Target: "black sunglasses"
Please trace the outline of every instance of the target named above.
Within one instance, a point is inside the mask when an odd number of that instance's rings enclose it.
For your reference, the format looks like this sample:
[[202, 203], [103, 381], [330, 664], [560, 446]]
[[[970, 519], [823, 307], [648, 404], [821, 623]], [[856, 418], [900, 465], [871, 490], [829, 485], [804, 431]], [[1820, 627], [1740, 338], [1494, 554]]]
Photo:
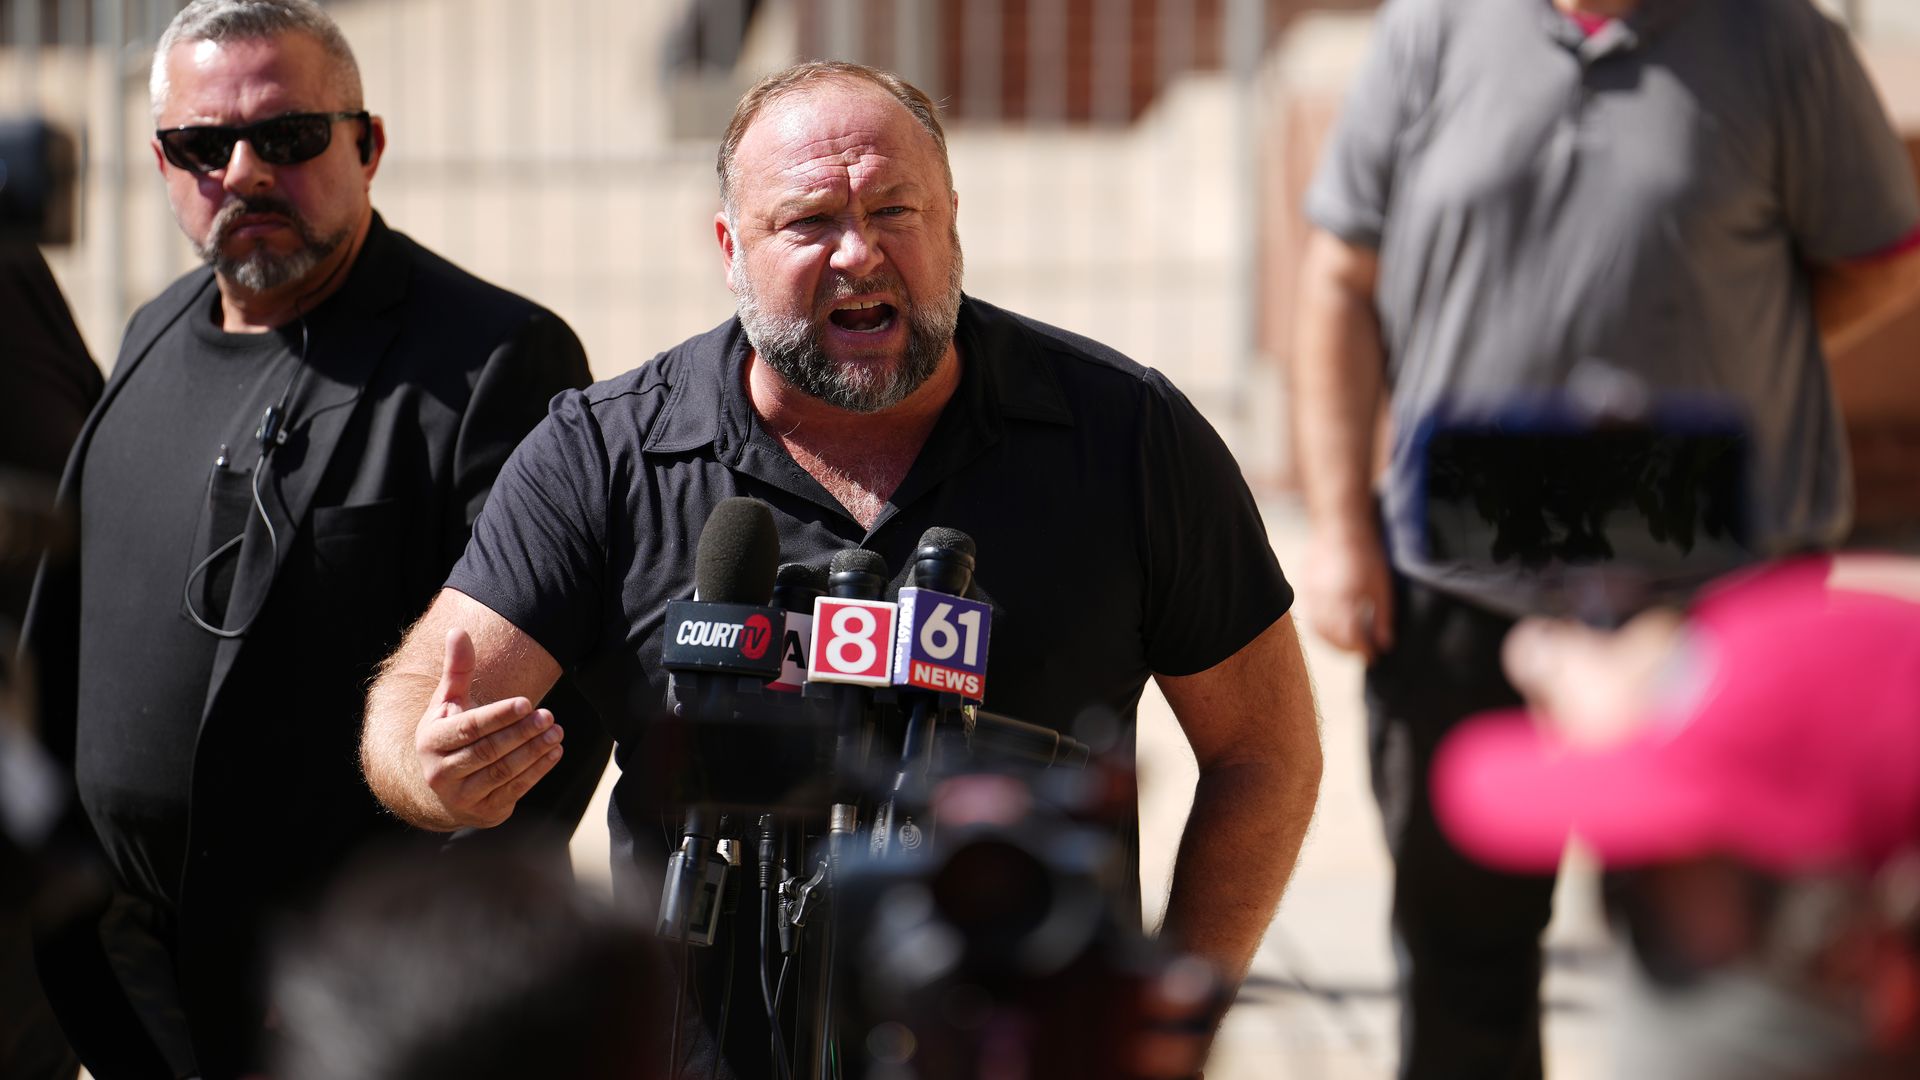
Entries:
[[201, 175], [227, 166], [236, 143], [245, 139], [262, 161], [278, 166], [295, 165], [315, 158], [330, 146], [334, 121], [345, 120], [371, 121], [367, 111], [290, 113], [241, 126], [187, 126], [155, 131], [165, 158], [177, 167]]

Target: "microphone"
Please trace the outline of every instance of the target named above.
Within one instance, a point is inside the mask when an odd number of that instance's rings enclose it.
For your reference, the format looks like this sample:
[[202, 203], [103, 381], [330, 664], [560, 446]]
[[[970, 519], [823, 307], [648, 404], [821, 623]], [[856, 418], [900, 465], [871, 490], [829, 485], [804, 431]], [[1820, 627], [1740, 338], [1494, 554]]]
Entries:
[[[687, 717], [689, 702], [678, 694], [683, 685], [696, 705], [696, 717], [725, 722], [733, 719], [735, 698], [729, 679], [772, 680], [780, 675], [782, 654], [775, 646], [775, 620], [784, 627], [785, 611], [764, 606], [775, 584], [779, 540], [769, 508], [755, 499], [736, 497], [722, 500], [710, 514], [697, 543], [695, 567], [696, 600], [668, 603], [661, 663], [674, 677], [675, 714]], [[686, 809], [680, 848], [668, 858], [657, 931], [665, 939], [710, 947], [717, 935], [728, 863], [715, 857], [717, 835], [714, 806], [696, 801]]]
[[778, 567], [772, 591], [773, 604], [785, 612], [784, 631], [780, 648], [783, 668], [775, 680], [767, 684], [767, 689], [789, 693], [801, 693], [806, 677], [807, 656], [811, 647], [814, 603], [827, 589], [827, 578], [818, 568], [800, 563], [786, 563]]
[[815, 632], [809, 656], [807, 680], [884, 688], [892, 683], [893, 640], [898, 606], [878, 599], [884, 592], [887, 577], [884, 559], [875, 552], [855, 548], [835, 554], [829, 569], [829, 595], [817, 598], [814, 609]]
[[968, 706], [962, 712], [969, 749], [975, 753], [986, 752], [1000, 757], [1045, 767], [1057, 765], [1078, 768], [1086, 766], [1092, 756], [1087, 744], [1050, 728]]
[[977, 703], [984, 699], [991, 606], [963, 597], [971, 585], [975, 561], [975, 542], [962, 531], [934, 526], [923, 534], [909, 571], [910, 584], [899, 592], [900, 631], [896, 641], [893, 682], [899, 686], [956, 695]]
[[785, 612], [766, 606], [775, 583], [779, 539], [768, 507], [755, 499], [736, 497], [723, 500], [712, 511], [698, 541], [695, 566], [696, 600], [668, 602], [661, 664], [670, 671], [740, 675], [771, 682], [781, 674], [781, 652], [774, 648], [776, 621], [784, 628]]
[[834, 597], [844, 599], [879, 600], [884, 594], [888, 573], [884, 558], [877, 553], [866, 549], [854, 548], [838, 552], [829, 564], [829, 593]]
[[811, 615], [814, 600], [827, 592], [827, 578], [818, 568], [802, 563], [786, 563], [779, 566], [772, 591], [774, 605], [790, 612], [801, 612]]
[[850, 784], [863, 771], [871, 734], [868, 722], [871, 688], [889, 686], [896, 605], [882, 601], [889, 574], [884, 558], [874, 551], [856, 548], [839, 551], [829, 564], [828, 595], [815, 599], [813, 621], [814, 634], [808, 654], [807, 682], [821, 685], [818, 694], [831, 696], [836, 722], [836, 746], [834, 762], [837, 788], [844, 797]]
[[977, 547], [971, 536], [960, 530], [936, 526], [924, 532], [914, 553], [909, 572], [915, 586], [939, 590], [953, 594], [963, 594], [971, 584], [976, 562]]
[[911, 785], [924, 780], [932, 766], [935, 738], [940, 734], [942, 718], [956, 713], [963, 700], [984, 697], [987, 636], [992, 610], [985, 604], [963, 598], [971, 584], [975, 563], [975, 545], [971, 537], [956, 529], [933, 527], [923, 533], [908, 570], [910, 584], [899, 590], [900, 628], [895, 640], [893, 683], [902, 690], [909, 706], [891, 798], [882, 806], [875, 849], [882, 852], [896, 842], [909, 851], [924, 842], [923, 831], [912, 821], [911, 806], [919, 794]]

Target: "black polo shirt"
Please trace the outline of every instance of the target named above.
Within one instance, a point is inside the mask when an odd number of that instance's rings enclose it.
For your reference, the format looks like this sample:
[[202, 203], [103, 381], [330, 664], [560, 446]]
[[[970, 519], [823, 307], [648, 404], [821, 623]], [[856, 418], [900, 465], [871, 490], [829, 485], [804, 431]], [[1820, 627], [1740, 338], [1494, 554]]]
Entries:
[[[967, 298], [956, 335], [964, 370], [958, 388], [910, 470], [870, 531], [863, 528], [763, 430], [749, 404], [743, 374], [751, 349], [736, 319], [688, 341], [623, 376], [562, 395], [504, 468], [448, 586], [483, 603], [541, 643], [592, 697], [617, 740], [622, 768], [662, 700], [661, 635], [667, 601], [691, 596], [695, 546], [709, 511], [722, 499], [743, 494], [768, 502], [778, 523], [782, 561], [826, 564], [837, 551], [856, 546], [877, 551], [898, 576], [928, 526], [963, 529], [978, 543], [977, 587], [993, 603], [986, 707], [1071, 732], [1090, 709], [1119, 718], [1119, 749], [1131, 757], [1135, 706], [1149, 675], [1199, 673], [1234, 654], [1287, 611], [1292, 597], [1239, 468], [1211, 426], [1164, 377], [1094, 342]], [[621, 816], [647, 804], [642, 793], [616, 791], [615, 843], [631, 839]], [[645, 842], [637, 856], [657, 870]]]

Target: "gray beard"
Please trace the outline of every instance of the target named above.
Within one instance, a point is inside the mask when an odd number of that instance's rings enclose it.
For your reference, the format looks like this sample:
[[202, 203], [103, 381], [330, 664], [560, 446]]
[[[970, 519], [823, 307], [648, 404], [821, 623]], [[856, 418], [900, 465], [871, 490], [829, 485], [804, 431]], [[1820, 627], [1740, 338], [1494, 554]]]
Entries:
[[[198, 257], [222, 278], [254, 293], [267, 292], [305, 279], [346, 241], [348, 234], [344, 231], [332, 236], [320, 236], [287, 202], [271, 197], [253, 197], [232, 200], [223, 206], [211, 224], [205, 241], [189, 238]], [[249, 213], [277, 213], [290, 221], [302, 240], [302, 246], [284, 255], [275, 255], [259, 244], [239, 256], [226, 256], [221, 250], [238, 217]]]
[[906, 297], [897, 276], [889, 271], [857, 281], [841, 280], [833, 291], [836, 298], [883, 290], [893, 291], [907, 306], [895, 315], [907, 320], [908, 340], [902, 362], [880, 373], [838, 364], [827, 355], [822, 339], [826, 317], [814, 321], [803, 316], [770, 314], [763, 309], [745, 273], [736, 274], [737, 315], [756, 354], [784, 380], [808, 396], [853, 413], [872, 413], [886, 410], [905, 400], [934, 374], [954, 337], [962, 295], [963, 264], [956, 235], [953, 239], [954, 258], [946, 289], [930, 304]]

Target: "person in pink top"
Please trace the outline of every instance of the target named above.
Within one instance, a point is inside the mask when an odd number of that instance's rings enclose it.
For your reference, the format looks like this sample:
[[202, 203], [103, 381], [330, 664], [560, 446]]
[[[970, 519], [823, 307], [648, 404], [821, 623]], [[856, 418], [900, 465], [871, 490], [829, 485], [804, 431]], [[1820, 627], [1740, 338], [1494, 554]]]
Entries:
[[[1539, 1080], [1540, 936], [1551, 915], [1553, 875], [1504, 875], [1476, 866], [1443, 841], [1425, 784], [1436, 744], [1466, 716], [1519, 700], [1499, 670], [1500, 643], [1516, 618], [1552, 611], [1540, 568], [1502, 552], [1483, 562], [1423, 543], [1423, 433], [1431, 422], [1490, 424], [1518, 405], [1600, 383], [1631, 387], [1651, 405], [1703, 400], [1744, 417], [1752, 479], [1751, 550], [1758, 558], [1832, 548], [1849, 533], [1852, 503], [1847, 441], [1826, 363], [1920, 297], [1920, 202], [1910, 161], [1845, 30], [1810, 0], [1387, 0], [1303, 204], [1313, 230], [1300, 269], [1290, 387], [1299, 480], [1310, 526], [1299, 582], [1301, 619], [1327, 643], [1365, 659], [1370, 774], [1394, 871], [1390, 924], [1398, 973], [1400, 1080]], [[1704, 585], [1723, 565], [1678, 585]], [[1384, 407], [1388, 438], [1375, 441]]]
[[1612, 635], [1554, 620], [1525, 620], [1507, 640], [1503, 663], [1527, 706], [1473, 717], [1440, 745], [1431, 778], [1435, 813], [1452, 843], [1486, 865], [1515, 872], [1552, 870], [1571, 836], [1613, 870], [1608, 899], [1636, 958], [1615, 1053], [1617, 1075], [1638, 1077], [1913, 1076], [1920, 1067], [1920, 625], [1920, 559], [1845, 556], [1794, 560], [1738, 575], [1706, 593], [1687, 615], [1651, 611]]

